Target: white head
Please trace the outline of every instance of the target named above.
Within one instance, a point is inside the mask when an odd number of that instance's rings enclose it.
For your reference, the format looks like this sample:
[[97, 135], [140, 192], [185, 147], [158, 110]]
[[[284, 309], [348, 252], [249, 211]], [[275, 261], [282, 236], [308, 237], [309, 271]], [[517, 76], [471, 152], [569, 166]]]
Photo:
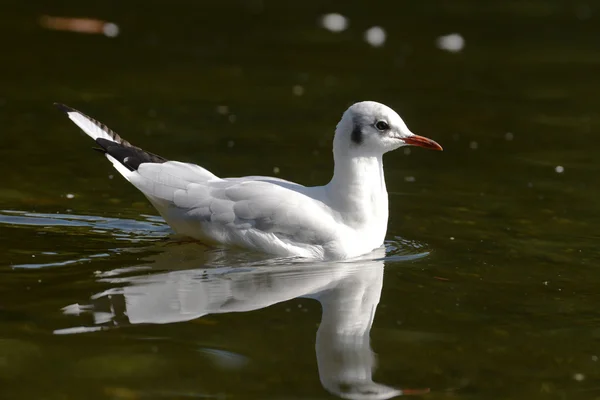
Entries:
[[412, 133], [401, 118], [395, 111], [383, 104], [371, 101], [365, 101], [354, 104], [344, 113], [340, 122], [338, 123], [334, 139], [334, 152], [360, 156], [367, 155], [380, 155], [403, 146], [411, 145], [423, 147], [435, 150], [442, 150], [441, 146], [434, 141]]

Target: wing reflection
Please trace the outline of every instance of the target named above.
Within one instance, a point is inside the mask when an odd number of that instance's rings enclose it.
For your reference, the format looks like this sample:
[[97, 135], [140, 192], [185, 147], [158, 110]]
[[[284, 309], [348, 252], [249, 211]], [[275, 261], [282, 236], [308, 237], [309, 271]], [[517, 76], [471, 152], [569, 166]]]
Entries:
[[[324, 388], [333, 394], [348, 399], [386, 399], [416, 391], [404, 391], [373, 382], [372, 375], [375, 365], [375, 357], [370, 345], [370, 331], [382, 289], [385, 251], [381, 249], [366, 259], [350, 262], [324, 263], [295, 263], [284, 265], [254, 266], [250, 264], [233, 267], [222, 267], [186, 270], [178, 270], [150, 275], [129, 277], [115, 276], [102, 277], [102, 281], [127, 286], [98, 294], [93, 298], [98, 299], [111, 295], [111, 302], [115, 302], [115, 295], [122, 295], [125, 306], [124, 314], [132, 324], [149, 323], [169, 323], [192, 320], [208, 314], [251, 311], [299, 297], [313, 298], [320, 302], [322, 309], [322, 319], [316, 335], [316, 355], [320, 379]], [[96, 313], [96, 323], [103, 323], [117, 320], [120, 316], [104, 313]], [[163, 252], [156, 260], [155, 267], [172, 265]]]

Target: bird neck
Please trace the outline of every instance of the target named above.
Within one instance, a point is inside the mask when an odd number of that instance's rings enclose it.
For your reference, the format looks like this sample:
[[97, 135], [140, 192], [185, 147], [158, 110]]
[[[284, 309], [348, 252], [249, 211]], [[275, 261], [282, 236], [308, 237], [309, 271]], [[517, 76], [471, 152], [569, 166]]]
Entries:
[[383, 169], [382, 155], [354, 155], [346, 153], [342, 154], [334, 151], [334, 158], [335, 164], [333, 177], [327, 186], [329, 197], [337, 211], [349, 215], [351, 219], [361, 222], [370, 221], [374, 218], [387, 220], [388, 212], [388, 199]]

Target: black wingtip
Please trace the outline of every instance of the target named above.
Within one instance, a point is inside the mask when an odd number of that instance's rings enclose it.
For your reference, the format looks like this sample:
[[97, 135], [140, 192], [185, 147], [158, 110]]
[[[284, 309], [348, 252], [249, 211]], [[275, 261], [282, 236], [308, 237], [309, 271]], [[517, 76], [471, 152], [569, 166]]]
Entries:
[[74, 112], [75, 110], [63, 104], [59, 103], [54, 103], [54, 106], [58, 108], [61, 111], [65, 113]]

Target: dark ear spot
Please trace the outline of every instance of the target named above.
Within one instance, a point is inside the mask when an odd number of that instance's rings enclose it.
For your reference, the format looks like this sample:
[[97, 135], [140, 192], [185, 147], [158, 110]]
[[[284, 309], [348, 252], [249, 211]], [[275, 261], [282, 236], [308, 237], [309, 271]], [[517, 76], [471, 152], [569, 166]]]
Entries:
[[351, 133], [351, 139], [355, 144], [360, 145], [363, 141], [363, 134], [360, 126], [356, 123], [354, 123], [353, 129]]

